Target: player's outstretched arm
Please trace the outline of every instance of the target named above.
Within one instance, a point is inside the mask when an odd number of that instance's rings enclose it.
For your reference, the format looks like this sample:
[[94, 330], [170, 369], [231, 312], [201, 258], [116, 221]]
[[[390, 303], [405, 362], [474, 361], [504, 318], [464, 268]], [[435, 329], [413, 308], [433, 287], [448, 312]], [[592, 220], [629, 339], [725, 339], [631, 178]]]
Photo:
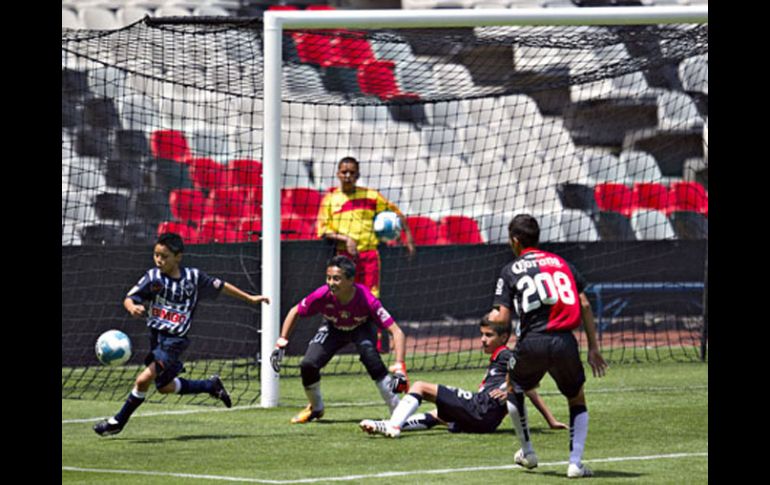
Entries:
[[608, 365], [603, 358], [599, 350], [597, 337], [596, 326], [590, 303], [585, 293], [580, 293], [581, 314], [588, 343], [588, 362], [592, 369], [594, 377], [601, 377], [605, 375]]
[[524, 392], [540, 413], [545, 419], [551, 429], [570, 429], [567, 425], [556, 420], [552, 413], [535, 389]]
[[395, 352], [395, 359], [398, 364], [398, 362], [402, 363], [405, 361], [406, 345], [406, 339], [405, 335], [398, 325], [395, 322], [387, 329], [390, 334]]
[[402, 238], [402, 242], [406, 247], [410, 258], [416, 254], [416, 247], [414, 243], [413, 236], [409, 227], [407, 223], [406, 218], [403, 214], [399, 214], [399, 218], [401, 222], [401, 226], [403, 229]]
[[145, 315], [146, 309], [143, 305], [135, 303], [133, 299], [129, 298], [125, 298], [123, 303], [124, 307], [132, 317], [137, 318], [141, 318]]
[[289, 312], [286, 317], [283, 324], [278, 338], [276, 342], [275, 347], [270, 357], [270, 361], [274, 371], [279, 374], [281, 367], [281, 362], [284, 356], [286, 348], [289, 342], [288, 338], [292, 331], [294, 326], [299, 319], [298, 308], [296, 304]]
[[231, 297], [236, 298], [251, 304], [270, 303], [270, 299], [262, 295], [254, 295], [244, 292], [234, 285], [226, 282], [224, 285], [222, 292]]

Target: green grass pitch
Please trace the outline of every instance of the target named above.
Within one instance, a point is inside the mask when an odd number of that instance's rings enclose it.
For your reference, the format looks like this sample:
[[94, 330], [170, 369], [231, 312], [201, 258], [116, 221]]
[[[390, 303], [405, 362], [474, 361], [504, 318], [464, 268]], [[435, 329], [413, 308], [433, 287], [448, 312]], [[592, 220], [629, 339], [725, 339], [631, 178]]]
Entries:
[[[306, 403], [299, 378], [281, 380], [281, 406], [271, 409], [245, 407], [226, 410], [221, 406], [195, 406], [175, 404], [144, 404], [121, 434], [103, 439], [90, 430], [97, 418], [114, 414], [122, 402], [62, 399], [62, 483], [180, 484], [251, 483], [458, 483], [469, 484], [524, 480], [528, 483], [564, 483], [568, 450], [569, 431], [551, 431], [531, 404], [529, 408], [532, 437], [541, 465], [531, 472], [512, 465], [517, 442], [508, 417], [496, 433], [486, 435], [452, 434], [442, 428], [421, 432], [405, 432], [398, 441], [361, 433], [356, 423], [365, 418], [384, 418], [387, 411], [368, 376], [323, 377], [322, 383], [327, 409], [322, 421], [305, 425], [290, 425], [289, 418]], [[660, 363], [615, 365], [602, 380], [588, 376], [587, 391], [590, 426], [584, 459], [594, 471], [596, 483], [708, 483], [708, 363]], [[484, 371], [474, 370], [411, 373], [409, 379], [442, 383], [475, 390]], [[569, 422], [565, 399], [558, 394], [550, 377], [545, 377], [540, 392], [558, 419]], [[432, 404], [425, 402], [419, 411], [432, 410]]]

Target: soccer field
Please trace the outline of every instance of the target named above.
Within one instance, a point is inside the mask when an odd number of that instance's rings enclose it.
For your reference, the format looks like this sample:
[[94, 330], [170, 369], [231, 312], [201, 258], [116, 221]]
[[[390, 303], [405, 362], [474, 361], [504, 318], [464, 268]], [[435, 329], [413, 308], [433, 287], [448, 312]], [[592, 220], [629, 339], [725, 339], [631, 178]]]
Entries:
[[[533, 439], [541, 465], [531, 472], [512, 464], [517, 442], [508, 417], [496, 433], [486, 435], [452, 434], [440, 428], [422, 432], [406, 432], [397, 440], [363, 434], [356, 424], [363, 418], [385, 418], [386, 411], [373, 384], [364, 376], [341, 376], [322, 379], [327, 411], [322, 421], [305, 425], [289, 425], [289, 418], [305, 404], [299, 378], [285, 379], [281, 382], [281, 407], [271, 409], [147, 404], [141, 408], [120, 435], [101, 439], [90, 428], [99, 418], [116, 412], [121, 402], [62, 400], [62, 482], [67, 483], [328, 483], [337, 482], [360, 483], [446, 483], [486, 483], [505, 480], [525, 480], [532, 483], [562, 483], [565, 479], [569, 431], [551, 431], [531, 404], [528, 408]], [[594, 481], [609, 483], [706, 483], [708, 479], [708, 363], [658, 363], [613, 366], [605, 379], [588, 378], [587, 388], [590, 428], [584, 458], [595, 471]], [[413, 373], [410, 378], [475, 389], [483, 373], [482, 369], [451, 372]], [[567, 406], [548, 376], [540, 389], [544, 398], [560, 421], [568, 422]], [[432, 404], [424, 403], [420, 411], [430, 411]]]

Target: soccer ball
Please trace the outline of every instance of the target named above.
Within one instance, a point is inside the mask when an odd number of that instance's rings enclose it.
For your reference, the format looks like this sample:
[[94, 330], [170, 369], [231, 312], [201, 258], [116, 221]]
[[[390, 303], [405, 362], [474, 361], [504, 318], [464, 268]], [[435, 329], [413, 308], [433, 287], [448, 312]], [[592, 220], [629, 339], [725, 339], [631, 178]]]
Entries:
[[126, 363], [130, 358], [132, 354], [131, 342], [128, 336], [124, 333], [118, 330], [109, 330], [100, 335], [96, 342], [95, 347], [96, 356], [101, 363], [110, 366], [117, 366]]
[[393, 240], [397, 238], [401, 231], [401, 221], [397, 214], [391, 211], [384, 211], [376, 214], [374, 221], [374, 231], [378, 239], [385, 242]]

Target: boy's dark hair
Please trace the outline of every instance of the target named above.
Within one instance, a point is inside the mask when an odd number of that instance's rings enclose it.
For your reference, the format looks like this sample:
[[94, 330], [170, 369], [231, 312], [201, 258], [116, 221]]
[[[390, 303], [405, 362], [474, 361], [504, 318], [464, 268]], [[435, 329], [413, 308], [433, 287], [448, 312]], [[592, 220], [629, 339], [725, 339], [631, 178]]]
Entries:
[[503, 334], [508, 334], [509, 338], [512, 332], [511, 324], [503, 325], [490, 321], [488, 315], [483, 316], [479, 322], [479, 327], [489, 327], [499, 336]]
[[165, 246], [175, 255], [184, 252], [184, 245], [183, 240], [181, 236], [175, 233], [163, 233], [157, 238], [156, 244], [159, 244]]
[[348, 279], [352, 279], [355, 275], [355, 264], [347, 257], [342, 255], [338, 255], [329, 259], [326, 266], [329, 267], [339, 267], [343, 272]]
[[355, 164], [357, 170], [359, 170], [359, 162], [353, 157], [348, 156], [343, 158], [338, 162], [338, 168], [344, 163], [351, 163]]
[[524, 248], [535, 247], [538, 245], [539, 241], [540, 229], [537, 220], [529, 214], [519, 214], [513, 218], [509, 224], [509, 237], [512, 241], [515, 237], [519, 241]]

